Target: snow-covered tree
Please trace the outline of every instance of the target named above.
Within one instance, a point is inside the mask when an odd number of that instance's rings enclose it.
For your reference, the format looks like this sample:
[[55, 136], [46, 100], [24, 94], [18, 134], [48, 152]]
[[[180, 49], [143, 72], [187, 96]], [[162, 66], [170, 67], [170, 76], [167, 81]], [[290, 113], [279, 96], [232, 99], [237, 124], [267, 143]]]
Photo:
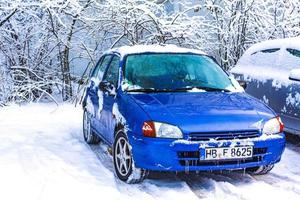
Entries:
[[[161, 44], [170, 43], [182, 46], [201, 49], [216, 57], [226, 70], [233, 66], [249, 45], [267, 39], [299, 36], [300, 30], [300, 4], [298, 0], [188, 0], [184, 1], [174, 0], [55, 0], [48, 1], [33, 0], [0, 0], [0, 102], [11, 101], [37, 101], [45, 98], [55, 100], [54, 96], [60, 95], [63, 100], [72, 99], [78, 93], [77, 82], [85, 78], [92, 66], [96, 63], [103, 51], [110, 48], [124, 45], [147, 44], [157, 43]], [[84, 64], [89, 66], [85, 71]]]

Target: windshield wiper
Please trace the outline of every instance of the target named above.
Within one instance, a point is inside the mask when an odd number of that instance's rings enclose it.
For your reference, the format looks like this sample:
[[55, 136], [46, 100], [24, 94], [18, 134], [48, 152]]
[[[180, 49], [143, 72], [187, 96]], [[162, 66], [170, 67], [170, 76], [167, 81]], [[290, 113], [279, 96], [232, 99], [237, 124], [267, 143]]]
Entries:
[[194, 87], [190, 87], [180, 88], [167, 89], [163, 89], [147, 88], [143, 88], [135, 89], [125, 90], [128, 92], [150, 92], [176, 92], [189, 91], [195, 89], [197, 89], [207, 91], [218, 91], [231, 92], [230, 90], [221, 88], [207, 87], [203, 87], [198, 86]]
[[218, 91], [231, 92], [231, 90], [224, 88], [220, 88], [210, 87], [204, 86], [206, 87], [195, 87], [193, 88], [201, 89], [207, 91]]
[[197, 89], [205, 91], [218, 91], [231, 92], [230, 90], [223, 88], [219, 88], [204, 86], [192, 86], [194, 87], [190, 86], [192, 87], [178, 88], [177, 88], [169, 90], [170, 91], [187, 91], [195, 89]]
[[137, 89], [134, 89], [126, 90], [126, 92], [149, 92], [147, 93], [154, 92], [177, 92], [190, 90], [190, 88], [183, 88], [167, 89], [163, 89], [147, 88], [141, 88]]
[[125, 91], [127, 92], [160, 92], [160, 90], [152, 88], [140, 88], [138, 89], [131, 89]]

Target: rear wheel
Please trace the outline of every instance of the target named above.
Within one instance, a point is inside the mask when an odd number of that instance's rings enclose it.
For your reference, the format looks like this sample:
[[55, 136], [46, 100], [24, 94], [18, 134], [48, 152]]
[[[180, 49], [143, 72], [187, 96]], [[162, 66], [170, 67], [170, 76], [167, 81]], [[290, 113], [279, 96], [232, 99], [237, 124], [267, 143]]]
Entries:
[[100, 142], [100, 138], [95, 134], [92, 132], [91, 125], [91, 117], [89, 113], [85, 110], [84, 112], [83, 119], [83, 132], [84, 140], [89, 144], [98, 144]]
[[144, 180], [148, 173], [146, 170], [140, 169], [135, 167], [134, 164], [132, 157], [131, 148], [128, 141], [126, 134], [121, 130], [117, 132], [117, 133], [113, 147], [113, 158], [116, 175], [117, 175], [119, 179], [130, 184], [142, 182]]
[[273, 169], [274, 165], [267, 165], [265, 166], [261, 166], [257, 167], [249, 168], [246, 169], [246, 172], [252, 175], [264, 175], [268, 173]]

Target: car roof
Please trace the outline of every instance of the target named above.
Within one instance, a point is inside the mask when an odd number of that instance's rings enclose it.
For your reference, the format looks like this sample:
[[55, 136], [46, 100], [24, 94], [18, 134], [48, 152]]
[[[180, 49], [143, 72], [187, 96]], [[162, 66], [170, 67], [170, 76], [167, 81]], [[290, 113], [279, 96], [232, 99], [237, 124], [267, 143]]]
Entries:
[[119, 54], [121, 57], [122, 58], [128, 55], [133, 54], [152, 53], [191, 53], [196, 54], [207, 55], [207, 54], [200, 50], [194, 49], [185, 48], [176, 46], [177, 45], [136, 45], [132, 46], [123, 46], [118, 48], [114, 48], [107, 51], [103, 54], [115, 53]]
[[257, 43], [253, 45], [248, 49], [247, 49], [245, 53], [246, 55], [250, 55], [257, 52], [264, 50], [278, 48], [282, 49], [283, 48], [291, 48], [295, 49], [300, 50], [300, 37], [293, 37], [291, 38], [279, 39], [269, 40]]

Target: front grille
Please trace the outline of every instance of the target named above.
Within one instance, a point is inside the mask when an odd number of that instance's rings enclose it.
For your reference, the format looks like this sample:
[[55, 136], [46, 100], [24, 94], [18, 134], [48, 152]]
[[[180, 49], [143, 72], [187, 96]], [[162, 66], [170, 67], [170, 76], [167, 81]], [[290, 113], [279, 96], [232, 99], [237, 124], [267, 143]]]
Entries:
[[181, 152], [177, 152], [178, 156], [178, 158], [200, 158], [200, 152], [198, 151], [179, 151]]
[[233, 165], [244, 164], [248, 163], [259, 162], [262, 160], [262, 156], [253, 156], [255, 157], [245, 159], [233, 160], [229, 160], [211, 161], [193, 160], [179, 160], [180, 165], [183, 166], [210, 166], [227, 165]]
[[198, 132], [190, 133], [189, 136], [189, 140], [192, 141], [209, 141], [210, 139], [221, 140], [222, 140], [243, 139], [259, 137], [260, 136], [260, 132], [256, 130], [250, 130], [246, 131], [239, 131], [221, 132]]

